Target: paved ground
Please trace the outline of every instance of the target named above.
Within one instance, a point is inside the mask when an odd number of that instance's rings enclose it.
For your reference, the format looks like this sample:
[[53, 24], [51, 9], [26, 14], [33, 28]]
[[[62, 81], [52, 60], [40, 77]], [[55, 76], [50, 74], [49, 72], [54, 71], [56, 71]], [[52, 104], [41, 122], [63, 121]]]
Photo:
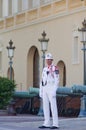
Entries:
[[[43, 117], [38, 116], [26, 115], [19, 115], [17, 116], [0, 116], [0, 130], [41, 130], [37, 127], [41, 125], [42, 125], [43, 121]], [[83, 118], [59, 118], [59, 126], [60, 126], [59, 130], [86, 130], [86, 117], [81, 117]], [[52, 122], [52, 119], [51, 120]]]

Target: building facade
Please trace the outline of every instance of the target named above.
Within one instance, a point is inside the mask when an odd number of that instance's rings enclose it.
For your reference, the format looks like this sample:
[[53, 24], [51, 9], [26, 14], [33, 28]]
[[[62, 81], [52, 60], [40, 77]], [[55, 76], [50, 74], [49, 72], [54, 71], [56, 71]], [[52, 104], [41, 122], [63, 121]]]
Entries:
[[49, 38], [48, 48], [47, 52], [51, 52], [53, 55], [54, 59], [54, 63], [59, 66], [60, 76], [60, 86], [71, 86], [74, 84], [83, 84], [83, 57], [82, 44], [80, 43], [80, 39], [78, 30], [82, 25], [82, 21], [85, 19], [86, 15], [86, 0], [0, 0], [0, 76], [9, 76], [9, 60], [7, 55], [7, 51], [6, 47], [7, 47], [10, 40], [12, 40], [14, 45], [16, 48], [14, 53], [13, 64], [13, 73], [14, 71], [13, 77], [17, 84], [17, 88], [15, 89], [22, 91], [27, 90], [30, 86], [39, 87], [40, 78], [41, 74], [43, 61], [42, 56], [41, 46], [39, 41], [37, 40], [42, 37], [42, 32], [45, 31], [47, 35], [46, 34], [46, 38]]

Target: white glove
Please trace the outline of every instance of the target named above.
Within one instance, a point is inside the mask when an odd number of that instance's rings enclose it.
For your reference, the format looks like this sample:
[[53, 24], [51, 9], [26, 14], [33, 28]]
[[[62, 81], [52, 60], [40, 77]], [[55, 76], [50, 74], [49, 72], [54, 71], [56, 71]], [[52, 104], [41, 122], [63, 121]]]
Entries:
[[43, 96], [43, 87], [41, 83], [40, 84], [39, 95], [41, 99]]

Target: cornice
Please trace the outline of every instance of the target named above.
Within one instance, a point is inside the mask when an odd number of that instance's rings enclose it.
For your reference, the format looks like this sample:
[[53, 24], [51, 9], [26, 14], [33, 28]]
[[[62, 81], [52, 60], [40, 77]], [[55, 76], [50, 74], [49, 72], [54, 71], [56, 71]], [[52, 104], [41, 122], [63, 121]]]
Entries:
[[31, 21], [16, 25], [12, 26], [13, 27], [5, 28], [0, 30], [0, 34], [8, 32], [14, 30], [22, 29], [23, 28], [37, 24], [49, 21], [60, 18], [61, 17], [66, 17], [66, 16], [78, 13], [86, 11], [86, 7], [82, 7], [72, 10], [69, 11], [69, 10], [61, 12], [57, 13], [59, 14], [54, 14], [41, 18], [43, 17], [36, 19], [35, 19]]

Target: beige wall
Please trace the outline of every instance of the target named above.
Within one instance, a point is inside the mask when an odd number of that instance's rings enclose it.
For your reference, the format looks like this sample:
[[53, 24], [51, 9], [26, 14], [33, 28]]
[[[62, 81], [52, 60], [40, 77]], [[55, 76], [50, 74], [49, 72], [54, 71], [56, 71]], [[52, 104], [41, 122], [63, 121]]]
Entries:
[[[61, 60], [65, 63], [66, 69], [66, 86], [71, 86], [74, 84], [83, 84], [83, 53], [81, 49], [82, 47], [82, 45], [79, 39], [79, 63], [77, 64], [73, 64], [72, 60], [73, 44], [73, 39], [74, 26], [82, 27], [81, 26], [83, 20], [84, 20], [86, 13], [86, 9], [81, 10], [79, 9], [69, 12], [71, 11], [66, 12], [66, 13], [54, 15], [49, 17], [45, 17], [37, 20], [37, 21], [34, 20], [27, 24], [20, 24], [16, 26], [13, 25], [13, 26], [9, 28], [1, 29], [0, 33], [1, 43], [3, 44], [2, 57], [2, 69], [1, 76], [7, 76], [8, 63], [9, 59], [7, 57], [7, 53], [6, 46], [8, 46], [8, 43], [10, 39], [12, 39], [16, 48], [15, 51], [13, 61], [13, 65], [15, 76], [15, 80], [17, 84], [17, 90], [25, 90], [30, 86], [33, 84], [32, 74], [33, 66], [30, 66], [29, 72], [30, 76], [28, 78], [27, 75], [27, 71], [29, 66], [27, 66], [28, 59], [27, 61], [29, 51], [32, 46], [35, 46], [38, 50], [40, 58], [40, 67], [39, 69], [40, 73], [39, 77], [41, 75], [42, 65], [42, 60], [41, 55], [42, 57], [42, 53], [40, 50], [40, 44], [38, 41], [38, 40], [41, 36], [41, 32], [42, 33], [44, 29], [47, 34], [47, 36], [46, 37], [50, 39], [48, 46], [48, 52], [51, 52], [53, 55], [54, 59], [54, 63], [56, 64]], [[27, 85], [27, 80], [29, 80], [29, 82]]]

